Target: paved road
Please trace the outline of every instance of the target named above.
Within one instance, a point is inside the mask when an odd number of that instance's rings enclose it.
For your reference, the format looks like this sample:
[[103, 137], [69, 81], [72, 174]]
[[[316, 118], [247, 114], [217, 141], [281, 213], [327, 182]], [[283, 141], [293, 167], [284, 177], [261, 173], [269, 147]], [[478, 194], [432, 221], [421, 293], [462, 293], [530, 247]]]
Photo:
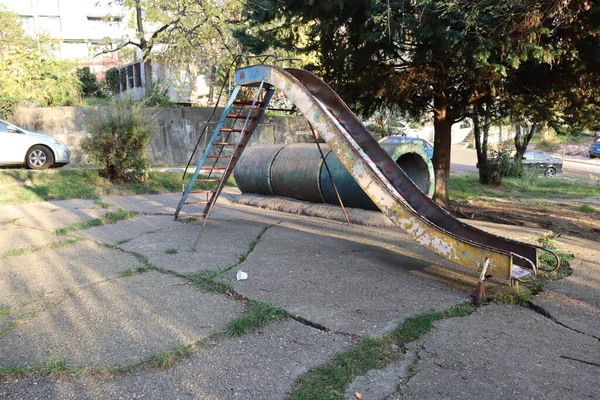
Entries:
[[[452, 146], [451, 163], [451, 169], [453, 172], [472, 173], [476, 173], [479, 171], [475, 166], [477, 162], [477, 158], [475, 150], [464, 147], [464, 145], [460, 144]], [[593, 176], [600, 179], [600, 162], [596, 161], [597, 165], [594, 165], [594, 161], [590, 160], [581, 162], [565, 160], [563, 164], [563, 172], [562, 176], [572, 178], [589, 178]]]

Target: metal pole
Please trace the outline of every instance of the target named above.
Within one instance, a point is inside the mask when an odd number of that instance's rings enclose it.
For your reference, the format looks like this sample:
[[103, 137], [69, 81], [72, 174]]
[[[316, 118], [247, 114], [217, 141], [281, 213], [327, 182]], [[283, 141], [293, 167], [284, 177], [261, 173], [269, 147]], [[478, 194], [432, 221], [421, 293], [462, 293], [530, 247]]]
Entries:
[[337, 188], [332, 175], [328, 166], [326, 160], [319, 143], [318, 138], [313, 128], [312, 124], [309, 123], [309, 126], [313, 135], [314, 140], [317, 145], [319, 152], [321, 156], [336, 195], [339, 202], [347, 223], [350, 224], [349, 216], [343, 204], [343, 202]]

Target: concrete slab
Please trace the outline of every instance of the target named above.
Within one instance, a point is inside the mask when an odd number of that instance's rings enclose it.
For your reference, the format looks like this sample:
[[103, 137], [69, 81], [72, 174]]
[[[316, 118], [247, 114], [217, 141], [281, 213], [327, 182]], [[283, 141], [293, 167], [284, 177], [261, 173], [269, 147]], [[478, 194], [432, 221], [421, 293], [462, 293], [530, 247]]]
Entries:
[[7, 305], [16, 310], [26, 304], [40, 302], [46, 303], [61, 299], [65, 292], [71, 290], [119, 276], [124, 269], [129, 268], [134, 269], [142, 264], [132, 255], [118, 250], [108, 248], [88, 241], [74, 243], [60, 248], [43, 250], [5, 259], [0, 259], [0, 305]]
[[[390, 330], [407, 316], [444, 308], [468, 299], [468, 295], [418, 275], [427, 274], [432, 265], [412, 256], [415, 244], [399, 237], [387, 238], [364, 227], [348, 226], [337, 223], [307, 218], [296, 223], [286, 222], [268, 229], [257, 246], [244, 263], [230, 272], [228, 279], [233, 280], [234, 289], [247, 297], [267, 301], [283, 307], [287, 310], [333, 330], [362, 335], [378, 335]], [[249, 274], [248, 280], [235, 281], [234, 276], [239, 268]]]
[[[181, 194], [173, 193], [169, 194], [146, 195], [126, 196], [101, 196], [102, 201], [109, 204], [114, 208], [121, 208], [133, 211], [143, 212], [153, 214], [164, 214], [173, 215], [181, 198]], [[201, 211], [200, 206], [191, 205], [189, 208], [195, 210]]]
[[98, 208], [75, 208], [71, 209], [65, 208], [52, 208], [47, 212], [35, 212], [28, 216], [23, 217], [14, 222], [16, 225], [49, 231], [53, 231], [79, 223], [97, 218], [99, 218], [109, 211], [108, 209]]
[[327, 362], [335, 354], [345, 350], [350, 346], [346, 336], [325, 333], [293, 321], [284, 321], [239, 338], [232, 338], [215, 342], [211, 347], [179, 362], [168, 371], [160, 370], [140, 371], [102, 381], [88, 377], [66, 377], [57, 382], [47, 378], [39, 379], [28, 379], [0, 386], [0, 397], [7, 399], [44, 398], [113, 399], [117, 398], [170, 399], [279, 399], [286, 398], [296, 377], [311, 367]]
[[180, 224], [180, 222], [174, 221], [172, 216], [164, 215], [143, 215], [126, 220], [120, 221], [116, 223], [102, 226], [94, 227], [84, 230], [72, 232], [70, 235], [93, 240], [102, 243], [107, 243], [116, 245], [125, 240], [129, 240], [144, 234], [150, 233]]
[[58, 236], [52, 233], [39, 230], [12, 225], [8, 226], [3, 226], [0, 232], [0, 257], [13, 250], [21, 249], [34, 248], [71, 239], [63, 236]]
[[598, 242], [572, 237], [559, 237], [558, 242], [559, 248], [575, 253], [575, 259], [571, 261], [572, 275], [563, 279], [549, 283], [544, 288], [544, 293], [532, 298], [531, 302], [552, 318], [569, 327], [600, 339], [600, 267], [597, 262], [598, 252]]
[[600, 308], [585, 301], [578, 300], [570, 296], [552, 291], [545, 291], [531, 299], [532, 303], [548, 316], [569, 328], [596, 338], [600, 341]]
[[245, 305], [221, 295], [203, 293], [196, 287], [186, 285], [186, 281], [171, 275], [151, 272], [99, 283], [76, 291], [66, 299], [22, 326], [12, 330], [0, 338], [0, 359], [4, 366], [30, 363], [36, 365], [43, 364], [52, 354], [67, 359], [71, 365], [83, 366], [130, 365], [145, 359], [158, 352], [169, 350], [178, 345], [193, 343], [214, 333], [225, 330], [227, 322], [233, 317], [241, 315]]
[[600, 391], [599, 366], [586, 363], [597, 363], [600, 358], [600, 348], [598, 340], [565, 328], [530, 310], [519, 306], [490, 305], [469, 316], [438, 321], [435, 329], [426, 336], [419, 352], [418, 373], [390, 399], [422, 399], [437, 398], [470, 399], [484, 397], [488, 399], [521, 399], [528, 398], [563, 399], [597, 398]]
[[[172, 228], [155, 233], [140, 236], [133, 240], [122, 245], [123, 249], [135, 252], [148, 258], [149, 262], [160, 267], [183, 274], [192, 273], [226, 267], [237, 261], [240, 254], [244, 254], [248, 251], [250, 243], [258, 236], [265, 226], [259, 223], [236, 220], [235, 222], [211, 218], [207, 223], [202, 239], [195, 252], [190, 251], [200, 231], [200, 224], [196, 222], [184, 224], [179, 223]], [[175, 250], [177, 254], [168, 254], [166, 250]]]

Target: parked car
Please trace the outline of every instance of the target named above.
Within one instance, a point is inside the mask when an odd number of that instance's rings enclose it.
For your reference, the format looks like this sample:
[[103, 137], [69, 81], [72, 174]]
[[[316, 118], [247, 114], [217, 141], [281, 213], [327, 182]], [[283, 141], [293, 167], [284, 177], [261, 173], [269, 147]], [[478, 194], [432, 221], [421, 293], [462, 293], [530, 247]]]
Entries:
[[589, 154], [590, 158], [593, 158], [600, 157], [600, 135], [595, 137], [595, 138], [592, 142], [589, 148]]
[[62, 166], [70, 163], [71, 153], [66, 146], [54, 138], [47, 135], [29, 131], [2, 120], [0, 120], [0, 165], [24, 165], [29, 168], [38, 170], [45, 169], [52, 166]]
[[522, 164], [525, 169], [536, 172], [542, 172], [547, 177], [553, 177], [558, 174], [562, 173], [562, 167], [563, 163], [561, 159], [552, 156], [542, 151], [536, 150], [532, 150], [530, 151], [526, 151], [523, 156]]
[[378, 142], [381, 144], [385, 143], [392, 144], [397, 144], [409, 142], [420, 144], [422, 145], [430, 160], [433, 156], [433, 146], [425, 140], [421, 138], [403, 136], [395, 135], [385, 137]]

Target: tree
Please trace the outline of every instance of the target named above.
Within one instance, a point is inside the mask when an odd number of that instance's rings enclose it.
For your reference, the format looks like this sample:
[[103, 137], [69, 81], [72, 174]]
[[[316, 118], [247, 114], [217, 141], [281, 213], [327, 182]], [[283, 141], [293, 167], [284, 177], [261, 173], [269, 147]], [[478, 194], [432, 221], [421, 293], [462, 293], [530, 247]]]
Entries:
[[53, 55], [55, 43], [49, 38], [45, 36], [41, 36], [35, 39], [25, 35], [20, 18], [16, 14], [7, 11], [0, 6], [0, 60], [0, 116], [5, 116], [11, 113], [15, 102], [20, 100], [32, 102], [40, 106], [57, 106], [79, 104], [81, 100], [81, 85], [76, 75], [75, 66], [68, 61], [60, 60]]
[[144, 86], [147, 94], [152, 93], [153, 78], [152, 73], [152, 61], [158, 58], [174, 66], [180, 67], [195, 64], [198, 69], [216, 79], [216, 69], [224, 52], [232, 56], [238, 51], [229, 34], [228, 25], [238, 18], [240, 4], [238, 0], [219, 1], [215, 0], [117, 0], [115, 1], [133, 12], [135, 19], [136, 38], [128, 38], [115, 48], [103, 50], [100, 54], [118, 51], [126, 47], [134, 47], [140, 50], [144, 64], [145, 76]]
[[[319, 53], [319, 64], [312, 67], [346, 99], [353, 108], [364, 115], [370, 115], [377, 109], [398, 108], [411, 117], [432, 115], [435, 129], [433, 161], [436, 179], [435, 200], [444, 205], [448, 199], [447, 185], [450, 167], [451, 129], [453, 124], [486, 108], [476, 105], [485, 101], [495, 103], [495, 98], [505, 92], [504, 87], [524, 62], [551, 67], [561, 61], [570, 62], [564, 57], [573, 47], [562, 43], [566, 50], [554, 45], [562, 39], [548, 40], [558, 34], [556, 28], [567, 21], [577, 24], [589, 11], [586, 1], [536, 0], [480, 0], [475, 2], [466, 0], [390, 0], [386, 2], [363, 0], [345, 0], [308, 3], [298, 0], [283, 2], [275, 0], [258, 0], [247, 3], [245, 14], [253, 25], [252, 38], [257, 52], [273, 46]], [[298, 47], [298, 25], [310, 31], [308, 44]], [[597, 43], [598, 39], [586, 35], [587, 40]], [[260, 29], [265, 23], [268, 29]], [[248, 34], [237, 32], [242, 37]]]

